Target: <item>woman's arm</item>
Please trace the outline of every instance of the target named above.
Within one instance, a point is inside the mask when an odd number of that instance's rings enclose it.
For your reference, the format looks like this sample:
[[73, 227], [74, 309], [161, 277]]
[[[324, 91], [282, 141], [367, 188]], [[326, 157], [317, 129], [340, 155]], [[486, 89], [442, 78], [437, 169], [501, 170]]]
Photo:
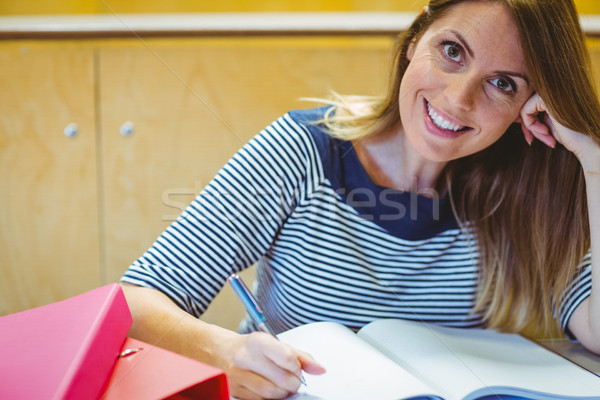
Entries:
[[[590, 296], [575, 309], [568, 323], [568, 328], [584, 347], [600, 355], [600, 212], [600, 144], [590, 136], [569, 129], [559, 123], [549, 114], [543, 101], [539, 95], [534, 94], [524, 106], [521, 112], [523, 130], [527, 140], [530, 144], [534, 137], [553, 148], [557, 141], [574, 154], [580, 162], [585, 175], [586, 189], [588, 207], [592, 258], [591, 262], [592, 276], [592, 287]], [[538, 113], [546, 113], [545, 123], [539, 122]]]
[[[131, 265], [122, 278], [123, 286], [134, 320], [131, 334], [138, 338], [221, 368], [227, 373], [231, 395], [244, 399], [284, 397], [298, 389], [300, 368], [310, 373], [324, 372], [311, 358], [263, 333], [242, 335], [204, 322], [196, 318], [203, 313], [231, 274], [243, 270], [258, 261], [271, 247], [281, 227], [293, 210], [297, 201], [312, 189], [315, 164], [315, 148], [309, 132], [296, 123], [290, 115], [285, 115], [273, 123], [240, 149], [209, 184], [143, 255]], [[158, 290], [140, 287], [147, 286]]]
[[165, 295], [157, 290], [121, 283], [123, 290], [133, 317], [133, 324], [129, 334], [133, 337], [223, 369], [227, 375], [231, 395], [243, 399], [284, 398], [296, 392], [300, 386], [300, 378], [301, 370], [317, 374], [324, 372], [323, 368], [306, 353], [300, 352], [268, 335], [260, 332], [244, 335], [201, 321], [182, 310]]
[[592, 264], [592, 290], [590, 296], [579, 305], [574, 311], [569, 321], [569, 329], [584, 346], [591, 351], [600, 354], [600, 295], [598, 294], [600, 286], [600, 150], [596, 160], [598, 164], [595, 168], [591, 166], [585, 173], [587, 196], [589, 215], [591, 242]]

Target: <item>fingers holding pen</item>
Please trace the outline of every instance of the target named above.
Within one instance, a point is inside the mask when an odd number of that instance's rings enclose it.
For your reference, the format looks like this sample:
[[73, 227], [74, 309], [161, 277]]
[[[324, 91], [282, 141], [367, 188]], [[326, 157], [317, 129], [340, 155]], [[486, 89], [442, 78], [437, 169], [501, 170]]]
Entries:
[[252, 371], [234, 366], [228, 369], [227, 372], [230, 394], [235, 398], [246, 400], [279, 399], [288, 397], [294, 393], [280, 388], [264, 377]]
[[324, 369], [307, 354], [299, 352], [288, 345], [280, 342], [268, 328], [264, 314], [258, 302], [238, 274], [233, 273], [227, 279], [235, 293], [241, 300], [250, 316], [261, 331], [241, 336], [238, 341], [238, 345], [234, 346], [232, 367], [259, 375], [265, 379], [259, 380], [255, 379], [244, 384], [244, 381], [240, 380], [240, 390], [245, 391], [249, 390], [266, 398], [280, 398], [296, 392], [303, 381], [302, 368], [316, 374], [323, 373]]
[[246, 335], [241, 335], [237, 350], [233, 356], [231, 364], [227, 371], [230, 383], [230, 388], [234, 396], [245, 399], [258, 398], [262, 399], [273, 398], [284, 398], [294, 393], [299, 389], [301, 382], [300, 380], [303, 364], [318, 372], [319, 366], [311, 357], [297, 351], [290, 346], [265, 333], [257, 332]]

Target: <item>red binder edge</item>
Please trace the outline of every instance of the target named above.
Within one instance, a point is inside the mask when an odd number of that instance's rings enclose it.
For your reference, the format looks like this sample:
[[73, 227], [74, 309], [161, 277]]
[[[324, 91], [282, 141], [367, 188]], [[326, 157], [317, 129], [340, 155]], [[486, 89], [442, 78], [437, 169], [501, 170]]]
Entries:
[[100, 399], [105, 400], [126, 400], [134, 398], [153, 399], [171, 398], [176, 399], [229, 400], [229, 395], [226, 375], [222, 370], [178, 354], [132, 338], [127, 338], [121, 350], [134, 349], [133, 353], [118, 360], [104, 392]]

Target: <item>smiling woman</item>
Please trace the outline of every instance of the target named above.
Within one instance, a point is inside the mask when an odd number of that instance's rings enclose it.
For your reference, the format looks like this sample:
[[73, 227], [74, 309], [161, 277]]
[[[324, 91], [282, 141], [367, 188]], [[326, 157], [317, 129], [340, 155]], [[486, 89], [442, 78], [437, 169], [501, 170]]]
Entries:
[[356, 330], [378, 318], [400, 318], [466, 328], [480, 326], [539, 336], [562, 332], [600, 354], [600, 299], [592, 294], [592, 270], [600, 268], [591, 253], [600, 253], [600, 107], [592, 85], [583, 36], [573, 4], [568, 0], [433, 0], [398, 39], [387, 95], [379, 97], [338, 96], [318, 109], [291, 111], [267, 127], [238, 152], [181, 215], [128, 270], [121, 280], [135, 321], [131, 333], [146, 341], [160, 340], [163, 345], [227, 370], [232, 395], [242, 398], [283, 398], [299, 390], [301, 370], [319, 375], [325, 370], [311, 357], [260, 332], [248, 316], [240, 326], [241, 335], [190, 317], [201, 315], [230, 275], [257, 263], [256, 295], [272, 332], [278, 333], [309, 322], [334, 321]]
[[410, 45], [407, 51], [408, 65], [400, 87], [399, 106], [404, 135], [414, 149], [428, 160], [445, 162], [473, 154], [488, 147], [499, 139], [513, 122], [518, 121], [521, 108], [533, 91], [528, 82], [525, 60], [521, 47], [517, 28], [509, 11], [502, 4], [481, 2], [472, 4], [466, 3], [458, 4], [446, 16], [435, 21], [419, 40]]
[[[449, 191], [458, 219], [475, 229], [482, 267], [480, 274], [476, 310], [484, 311], [487, 326], [539, 336], [548, 335], [557, 329], [553, 315], [559, 312], [573, 313], [580, 301], [584, 303], [577, 311], [587, 310], [585, 299], [590, 293], [581, 288], [590, 285], [590, 250], [591, 243], [586, 187], [588, 177], [588, 198], [594, 187], [590, 177], [598, 167], [598, 143], [600, 139], [600, 109], [592, 82], [588, 56], [573, 4], [567, 0], [556, 2], [511, 0], [501, 1], [479, 1], [433, 0], [398, 41], [391, 83], [385, 99], [352, 98], [371, 107], [361, 107], [362, 113], [352, 112], [358, 108], [342, 98], [324, 119], [334, 136], [353, 140], [364, 165], [372, 165], [370, 175], [385, 185], [396, 181], [399, 188], [411, 180], [440, 192]], [[585, 133], [586, 144], [573, 148], [568, 139], [556, 148], [557, 127]], [[569, 303], [565, 291], [574, 285], [579, 288], [577, 303]], [[540, 133], [534, 136], [548, 146], [533, 143], [533, 133], [522, 122], [524, 116]], [[533, 118], [528, 118], [523, 105], [535, 93], [538, 104], [528, 106]], [[556, 304], [570, 305], [567, 310], [556, 310]], [[582, 156], [581, 146], [590, 148]], [[594, 218], [590, 224], [597, 228], [598, 222]], [[546, 126], [535, 122], [546, 119]], [[562, 325], [568, 333], [571, 326]]]

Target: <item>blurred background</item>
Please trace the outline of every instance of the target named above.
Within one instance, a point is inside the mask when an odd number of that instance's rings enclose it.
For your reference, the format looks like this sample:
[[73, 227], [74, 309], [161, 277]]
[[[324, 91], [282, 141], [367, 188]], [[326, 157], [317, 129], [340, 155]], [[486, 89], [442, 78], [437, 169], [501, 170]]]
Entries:
[[[0, 0], [0, 277], [0, 316], [67, 298], [117, 280], [242, 145], [268, 124], [290, 109], [314, 107], [300, 97], [326, 97], [332, 89], [342, 94], [381, 94], [387, 82], [389, 57], [394, 37], [427, 2], [414, 0], [295, 1], [100, 0], [28, 1]], [[203, 318], [235, 330], [242, 315], [242, 308], [227, 286]], [[300, 13], [341, 12], [319, 20], [322, 26], [293, 32], [280, 26], [289, 20], [310, 25], [316, 17]], [[600, 44], [597, 26], [588, 41], [596, 78], [599, 82]], [[581, 14], [600, 15], [600, 3], [596, 0], [575, 0]], [[394, 12], [399, 24], [381, 31], [382, 13]], [[334, 25], [348, 13], [350, 24], [335, 32], [328, 31], [328, 17]], [[279, 25], [259, 13], [278, 12]], [[219, 26], [218, 31], [204, 28], [211, 20]], [[240, 21], [255, 28], [239, 30]], [[251, 282], [253, 270], [247, 271], [245, 278]]]
[[[8, 15], [57, 14], [89, 14], [114, 12], [129, 13], [220, 12], [277, 12], [284, 11], [288, 12], [309, 11], [416, 11], [424, 5], [425, 1], [413, 0], [401, 0], [397, 1], [389, 0], [334, 0], [330, 1], [318, 0], [307, 0], [303, 1], [291, 0], [236, 0], [214, 1], [179, 0], [168, 1], [148, 0], [52, 0], [35, 0], [23, 2], [4, 0], [0, 8], [0, 13]], [[585, 0], [591, 7], [594, 0]]]
[[[33, 0], [25, 2], [19, 1], [4, 0], [0, 6], [0, 14], [9, 15], [60, 14], [90, 14], [116, 12], [123, 13], [154, 13], [193, 12], [277, 12], [284, 11], [288, 12], [309, 11], [418, 11], [428, 2], [421, 0], [333, 0], [329, 1], [319, 0], [237, 0], [213, 1], [179, 0], [164, 1], [154, 0]], [[574, 0], [579, 12], [585, 14], [600, 14], [600, 2], [593, 0]]]

